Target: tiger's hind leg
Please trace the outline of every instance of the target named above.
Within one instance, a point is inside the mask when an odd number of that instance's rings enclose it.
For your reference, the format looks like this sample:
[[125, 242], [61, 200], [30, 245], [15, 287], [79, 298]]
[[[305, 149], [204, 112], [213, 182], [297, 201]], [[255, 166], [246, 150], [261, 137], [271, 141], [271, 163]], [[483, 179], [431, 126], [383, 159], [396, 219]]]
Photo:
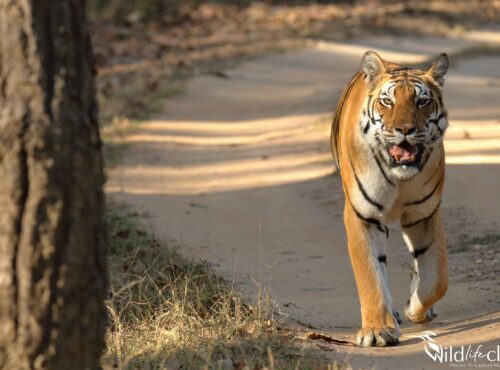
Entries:
[[405, 213], [401, 219], [403, 234], [405, 240], [414, 260], [414, 266], [410, 292], [410, 298], [405, 309], [405, 317], [410, 321], [417, 323], [424, 323], [429, 321], [436, 317], [433, 306], [437, 301], [443, 297], [447, 290], [448, 283], [447, 268], [447, 253], [444, 233], [444, 229], [439, 208], [431, 217], [423, 218], [417, 218], [415, 212], [409, 213]]
[[393, 315], [391, 297], [383, 270], [385, 262], [385, 255], [379, 254], [381, 250], [380, 246], [386, 242], [386, 234], [379, 224], [380, 231], [376, 225], [368, 223], [360, 218], [350, 204], [346, 202], [344, 217], [348, 242], [349, 253], [355, 277], [361, 307], [362, 327], [357, 334], [357, 344], [363, 346], [390, 346], [398, 343], [400, 334], [398, 323]]

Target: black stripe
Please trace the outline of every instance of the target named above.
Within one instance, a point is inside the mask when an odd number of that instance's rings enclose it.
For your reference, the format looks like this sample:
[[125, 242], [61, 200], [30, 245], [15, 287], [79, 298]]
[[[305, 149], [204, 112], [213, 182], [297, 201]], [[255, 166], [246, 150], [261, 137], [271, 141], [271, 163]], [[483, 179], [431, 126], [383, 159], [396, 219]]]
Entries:
[[382, 161], [385, 167], [386, 168], [390, 170], [391, 168], [390, 160], [388, 161], [385, 156], [381, 153], [380, 154], [380, 158]]
[[422, 218], [414, 222], [408, 224], [402, 225], [403, 228], [407, 228], [412, 227], [420, 223], [431, 219], [437, 211], [439, 209], [440, 203], [440, 201], [434, 210], [433, 210], [429, 216]]
[[366, 106], [366, 114], [368, 117], [371, 122], [373, 120], [373, 116], [372, 112], [371, 105], [372, 96], [369, 96], [368, 99]]
[[359, 189], [364, 197], [368, 202], [374, 206], [380, 211], [381, 211], [385, 208], [382, 205], [370, 198], [365, 189], [361, 183], [351, 162], [351, 165], [355, 179]]
[[374, 137], [378, 144], [382, 146], [384, 145], [384, 144], [380, 138], [380, 136], [378, 132], [376, 132]]
[[436, 126], [439, 131], [441, 135], [443, 135], [443, 131], [440, 127], [439, 125], [439, 121], [443, 118], [445, 118], [445, 117], [444, 113], [442, 113], [437, 117], [436, 122]]
[[421, 164], [420, 169], [420, 170], [424, 170], [423, 169], [427, 163], [430, 157], [431, 156], [434, 149], [432, 148], [429, 149], [429, 153], [428, 155], [425, 159], [423, 163]]
[[368, 130], [369, 132], [370, 124], [370, 120], [368, 119], [366, 124], [363, 129], [363, 133], [366, 134], [367, 134]]
[[421, 255], [425, 253], [430, 247], [432, 243], [422, 248], [420, 248], [411, 252], [412, 257], [415, 259], [416, 259]]
[[439, 126], [439, 124], [438, 124], [441, 119], [445, 117], [444, 113], [441, 113], [436, 119], [432, 119], [428, 121], [431, 123], [434, 123], [436, 127], [440, 133], [442, 135], [443, 135], [443, 131]]
[[384, 255], [382, 255], [378, 257], [378, 261], [381, 263], [383, 263], [387, 265], [387, 257]]
[[430, 198], [436, 191], [444, 178], [444, 171], [436, 185], [430, 193], [421, 199], [419, 200], [405, 203], [405, 206], [420, 204], [424, 202]]
[[435, 119], [430, 119], [429, 122], [431, 122], [437, 125], [438, 122], [443, 118], [445, 118], [445, 114], [444, 113], [440, 113], [438, 117]]
[[379, 159], [373, 148], [370, 147], [373, 156], [383, 176], [388, 183], [394, 187], [395, 187], [395, 184], [390, 180], [388, 176], [385, 172]]
[[[367, 114], [370, 119], [371, 120], [373, 124], [374, 119], [374, 115], [373, 112], [374, 108], [374, 104], [372, 104], [373, 97], [371, 96], [370, 95], [367, 104]], [[374, 101], [376, 101], [375, 99]]]
[[376, 125], [376, 122], [373, 116], [372, 116], [370, 111], [367, 112], [368, 119], [370, 123], [370, 124], [375, 125]]
[[351, 201], [349, 196], [348, 193], [344, 187], [344, 191], [346, 195], [347, 200], [348, 200], [351, 207], [358, 218], [367, 223], [372, 224], [376, 226], [378, 230], [385, 233], [387, 238], [388, 238], [389, 234], [389, 231], [387, 227], [381, 224], [379, 220], [371, 218], [364, 217], [354, 206]]

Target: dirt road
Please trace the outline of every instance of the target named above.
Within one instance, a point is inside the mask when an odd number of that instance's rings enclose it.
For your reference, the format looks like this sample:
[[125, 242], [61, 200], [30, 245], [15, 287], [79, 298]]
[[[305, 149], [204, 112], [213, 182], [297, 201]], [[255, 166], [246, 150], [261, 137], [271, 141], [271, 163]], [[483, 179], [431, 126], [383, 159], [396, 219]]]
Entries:
[[[344, 201], [339, 178], [334, 172], [329, 146], [329, 125], [334, 105], [344, 85], [358, 67], [362, 52], [374, 48], [386, 59], [403, 63], [418, 63], [444, 50], [452, 54], [479, 42], [471, 39], [407, 39], [388, 37], [355, 41], [351, 44], [317, 43], [303, 50], [267, 56], [241, 64], [236, 68], [214, 76], [197, 77], [189, 82], [184, 94], [165, 101], [164, 113], [145, 123], [128, 140], [130, 146], [121, 165], [110, 173], [107, 189], [114, 199], [127, 202], [151, 215], [150, 221], [158, 237], [182, 244], [181, 252], [187, 256], [209, 260], [217, 271], [254, 299], [259, 290], [269, 292], [291, 324], [323, 331], [336, 337], [352, 340], [360, 321], [359, 306], [348, 256], [341, 214]], [[439, 318], [423, 326], [404, 323], [402, 342], [399, 347], [366, 349], [334, 346], [325, 353], [336, 359], [348, 358], [353, 367], [415, 369], [448, 368], [450, 364], [436, 364], [424, 352], [424, 344], [418, 339], [408, 337], [429, 329], [439, 334], [436, 339], [442, 346], [479, 345], [489, 348], [500, 344], [500, 303], [498, 242], [500, 206], [500, 87], [499, 56], [454, 60], [445, 85], [445, 100], [451, 115], [451, 126], [447, 135], [447, 179], [443, 206], [449, 240], [451, 285], [448, 294], [437, 306]], [[389, 261], [390, 281], [396, 308], [401, 312], [409, 292], [409, 265], [411, 261], [397, 229], [393, 226], [390, 241]]]

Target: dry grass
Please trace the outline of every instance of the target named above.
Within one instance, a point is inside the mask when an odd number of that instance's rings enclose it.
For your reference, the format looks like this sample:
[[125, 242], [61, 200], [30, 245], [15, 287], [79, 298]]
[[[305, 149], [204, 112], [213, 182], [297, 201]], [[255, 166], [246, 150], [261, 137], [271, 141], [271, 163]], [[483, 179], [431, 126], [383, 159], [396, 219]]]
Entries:
[[212, 273], [205, 263], [184, 260], [176, 252], [139, 227], [137, 218], [142, 216], [114, 204], [108, 212], [108, 220], [110, 232], [110, 266], [111, 296], [107, 303], [109, 314], [109, 323], [107, 335], [107, 350], [102, 360], [104, 369], [200, 369], [265, 369], [309, 369], [334, 368], [310, 350], [300, 347], [292, 332], [284, 329], [273, 314], [273, 306], [270, 300], [262, 300], [255, 308], [244, 304], [239, 293], [230, 285]]

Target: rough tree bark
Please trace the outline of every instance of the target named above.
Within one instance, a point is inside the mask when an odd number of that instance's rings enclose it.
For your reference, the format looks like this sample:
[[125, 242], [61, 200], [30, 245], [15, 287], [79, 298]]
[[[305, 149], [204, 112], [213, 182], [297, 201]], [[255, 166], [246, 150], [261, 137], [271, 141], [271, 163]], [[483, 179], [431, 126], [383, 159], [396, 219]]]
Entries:
[[99, 360], [104, 344], [105, 314], [103, 303], [106, 292], [105, 233], [103, 217], [103, 175], [94, 86], [93, 61], [85, 14], [85, 2], [80, 0], [0, 0], [0, 369], [91, 369], [99, 367]]

